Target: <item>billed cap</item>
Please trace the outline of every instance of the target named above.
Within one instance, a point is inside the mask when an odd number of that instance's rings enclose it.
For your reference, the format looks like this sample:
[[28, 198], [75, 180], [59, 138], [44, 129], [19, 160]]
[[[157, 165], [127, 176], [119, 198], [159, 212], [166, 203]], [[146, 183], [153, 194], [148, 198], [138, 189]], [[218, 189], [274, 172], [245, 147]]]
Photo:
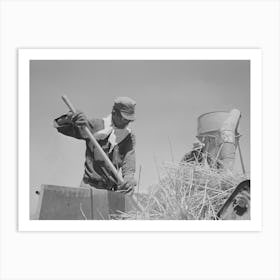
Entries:
[[120, 112], [123, 117], [124, 118], [128, 120], [133, 121], [136, 119], [135, 112], [135, 110], [136, 102], [132, 99], [128, 97], [117, 97], [114, 102], [114, 108], [120, 111]]

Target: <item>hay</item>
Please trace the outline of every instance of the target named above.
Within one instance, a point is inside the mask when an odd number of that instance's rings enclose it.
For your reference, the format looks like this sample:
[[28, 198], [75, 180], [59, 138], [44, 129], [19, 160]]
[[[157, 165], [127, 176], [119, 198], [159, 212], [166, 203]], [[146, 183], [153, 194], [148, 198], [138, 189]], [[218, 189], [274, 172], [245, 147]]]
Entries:
[[188, 161], [190, 162], [173, 163], [167, 162], [162, 165], [160, 169], [160, 179], [157, 185], [150, 187], [149, 193], [144, 195], [138, 196], [137, 201], [141, 210], [134, 210], [128, 213], [120, 213], [117, 218], [124, 219], [163, 220], [204, 220], [217, 219], [216, 214], [236, 187], [245, 177], [232, 173], [221, 168], [217, 168], [217, 164], [213, 164], [212, 167], [207, 163], [203, 163], [196, 161]]

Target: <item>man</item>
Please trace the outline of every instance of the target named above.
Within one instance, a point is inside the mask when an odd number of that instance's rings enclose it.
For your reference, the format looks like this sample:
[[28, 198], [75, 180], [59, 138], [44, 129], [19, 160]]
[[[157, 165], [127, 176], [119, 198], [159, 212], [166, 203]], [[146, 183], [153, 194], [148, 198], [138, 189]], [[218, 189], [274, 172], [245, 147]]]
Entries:
[[[132, 193], [136, 184], [134, 177], [136, 167], [135, 160], [135, 135], [128, 126], [130, 122], [135, 121], [135, 107], [136, 103], [133, 99], [126, 97], [118, 97], [115, 101], [113, 106], [112, 113], [108, 116], [102, 119], [94, 119], [88, 120], [82, 112], [72, 113], [71, 112], [56, 119], [54, 123], [55, 128], [62, 134], [86, 141], [85, 166], [84, 174], [81, 183], [81, 187], [93, 187], [103, 189], [119, 191], [125, 193]], [[96, 149], [93, 145], [84, 131], [83, 126], [87, 126], [92, 133], [99, 144], [118, 171], [121, 171], [124, 181], [123, 185], [118, 185], [117, 180], [113, 174], [108, 168]]]
[[205, 144], [199, 141], [197, 141], [193, 143], [193, 145], [192, 150], [184, 155], [181, 161], [182, 162], [191, 162], [196, 161], [200, 163], [203, 161], [204, 157], [203, 154], [204, 156], [205, 149], [204, 151], [205, 145]]

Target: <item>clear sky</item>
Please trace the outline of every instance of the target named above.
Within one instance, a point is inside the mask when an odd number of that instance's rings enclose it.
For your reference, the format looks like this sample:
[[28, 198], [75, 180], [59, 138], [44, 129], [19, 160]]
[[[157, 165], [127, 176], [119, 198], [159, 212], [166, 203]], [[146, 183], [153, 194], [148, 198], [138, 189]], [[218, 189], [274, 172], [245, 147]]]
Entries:
[[[67, 186], [79, 186], [83, 173], [85, 146], [84, 141], [65, 136], [57, 132], [53, 127], [53, 119], [69, 111], [61, 99], [62, 94], [66, 94], [75, 106], [84, 112], [89, 118], [94, 117], [102, 118], [108, 115], [111, 111], [114, 99], [118, 96], [128, 96], [136, 100], [136, 111], [137, 121], [131, 126], [136, 135], [136, 152], [137, 166], [136, 179], [138, 179], [140, 164], [141, 170], [140, 191], [145, 191], [151, 185], [157, 182], [158, 178], [156, 165], [160, 166], [163, 161], [171, 161], [173, 156], [175, 161], [179, 161], [185, 152], [189, 151], [196, 139], [197, 117], [205, 112], [229, 110], [236, 108], [240, 110], [242, 116], [239, 127], [239, 131], [242, 135], [240, 142], [247, 173], [250, 173], [250, 65], [249, 61], [182, 61], [116, 61], [32, 61], [30, 65], [30, 195], [31, 214], [35, 211], [37, 204], [37, 197], [34, 192], [43, 184], [51, 184]], [[236, 170], [241, 170], [238, 156]]]

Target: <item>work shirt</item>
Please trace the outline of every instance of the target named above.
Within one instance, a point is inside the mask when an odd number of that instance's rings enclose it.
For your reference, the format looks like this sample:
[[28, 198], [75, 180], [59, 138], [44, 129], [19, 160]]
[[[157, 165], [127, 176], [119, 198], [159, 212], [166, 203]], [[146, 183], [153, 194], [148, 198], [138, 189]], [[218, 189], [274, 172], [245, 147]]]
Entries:
[[[120, 171], [124, 179], [127, 177], [133, 177], [136, 169], [135, 162], [135, 136], [131, 130], [126, 127], [125, 129], [118, 129], [112, 125], [111, 116], [110, 114], [107, 118], [101, 119], [93, 119], [89, 120], [89, 125], [88, 127], [101, 147], [107, 155], [117, 170]], [[106, 189], [114, 189], [118, 183], [116, 178], [106, 165], [97, 150], [84, 132], [83, 128], [74, 125], [68, 115], [62, 115], [62, 116], [54, 120], [54, 127], [62, 134], [79, 139], [85, 140], [86, 144], [85, 160], [83, 182], [97, 188]]]

